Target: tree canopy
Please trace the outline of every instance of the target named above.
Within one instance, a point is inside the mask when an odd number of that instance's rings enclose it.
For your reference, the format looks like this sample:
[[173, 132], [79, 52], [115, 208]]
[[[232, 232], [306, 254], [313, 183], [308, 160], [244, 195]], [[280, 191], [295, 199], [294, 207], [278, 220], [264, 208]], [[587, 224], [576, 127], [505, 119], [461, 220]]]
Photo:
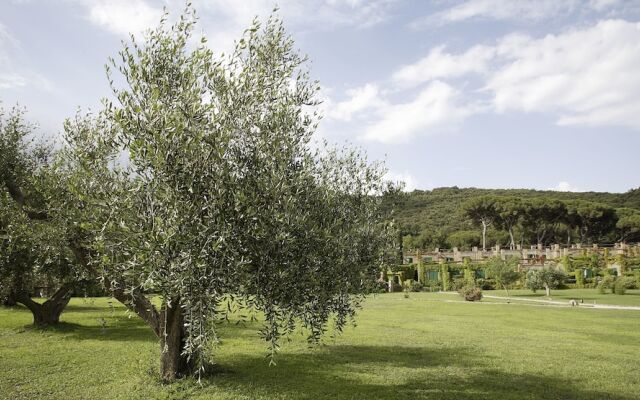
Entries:
[[[479, 228], [478, 233], [485, 240], [484, 249], [488, 246], [520, 243], [524, 244], [579, 243], [612, 243], [620, 240], [633, 242], [639, 239], [633, 227], [633, 217], [617, 226], [618, 219], [640, 211], [640, 189], [621, 194], [587, 192], [583, 193], [558, 192], [512, 189], [439, 188], [431, 191], [415, 191], [404, 196], [403, 202], [398, 204], [395, 215], [407, 244], [425, 249], [457, 247], [460, 243], [458, 232]], [[472, 243], [467, 241], [467, 248]]]
[[[133, 39], [107, 67], [116, 102], [106, 102], [105, 110], [96, 115], [77, 118], [66, 123], [65, 133], [69, 146], [64, 155], [69, 170], [76, 170], [76, 178], [67, 181], [78, 202], [82, 203], [89, 241], [86, 255], [117, 298], [143, 318], [161, 340], [161, 375], [167, 380], [204, 369], [208, 347], [218, 339], [215, 321], [225, 320], [232, 309], [265, 316], [261, 332], [273, 356], [281, 339], [299, 324], [308, 329], [310, 342], [317, 342], [328, 328], [342, 330], [385, 261], [389, 242], [395, 237], [380, 208], [381, 196], [387, 187], [382, 178], [385, 171], [379, 164], [370, 164], [357, 151], [332, 149], [312, 141], [319, 118], [316, 107], [318, 86], [304, 69], [306, 58], [299, 55], [277, 17], [272, 17], [262, 26], [257, 20], [246, 32], [231, 55], [217, 58], [202, 39], [191, 49], [195, 20], [191, 8], [171, 27], [164, 19], [141, 43]], [[150, 297], [159, 295], [161, 306], [156, 309]]]
[[[34, 324], [42, 326], [57, 323], [77, 283], [88, 275], [77, 263], [69, 245], [76, 233], [73, 221], [68, 218], [69, 214], [66, 207], [59, 201], [65, 192], [60, 190], [60, 176], [55, 172], [54, 162], [56, 154], [50, 144], [36, 141], [33, 134], [35, 126], [26, 121], [23, 109], [16, 107], [7, 112], [0, 108], [0, 287], [0, 296], [22, 303], [34, 314]], [[51, 297], [42, 303], [32, 300], [34, 286], [46, 287]]]

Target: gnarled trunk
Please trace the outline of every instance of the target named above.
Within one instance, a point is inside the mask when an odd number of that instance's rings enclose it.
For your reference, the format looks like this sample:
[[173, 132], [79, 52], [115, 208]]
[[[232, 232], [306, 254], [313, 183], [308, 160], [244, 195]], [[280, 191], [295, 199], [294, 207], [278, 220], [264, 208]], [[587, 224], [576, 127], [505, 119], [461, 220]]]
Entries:
[[112, 290], [114, 297], [143, 319], [160, 340], [161, 355], [160, 360], [160, 371], [162, 379], [166, 381], [171, 381], [181, 377], [191, 375], [195, 370], [195, 360], [184, 355], [186, 334], [184, 323], [184, 312], [181, 306], [179, 298], [165, 300], [160, 311], [154, 306], [146, 295], [138, 288], [127, 290], [120, 288]]
[[16, 292], [13, 296], [17, 302], [21, 303], [31, 311], [33, 316], [33, 325], [39, 327], [44, 327], [58, 324], [62, 313], [70, 301], [73, 288], [73, 284], [67, 283], [62, 286], [52, 297], [43, 303], [39, 303], [32, 300], [28, 292], [21, 290]]
[[165, 305], [161, 312], [160, 341], [161, 349], [160, 372], [163, 380], [169, 381], [189, 375], [193, 373], [195, 369], [195, 363], [193, 358], [189, 359], [183, 354], [185, 347], [185, 339], [184, 312], [180, 305], [178, 299], [170, 303], [171, 307]]

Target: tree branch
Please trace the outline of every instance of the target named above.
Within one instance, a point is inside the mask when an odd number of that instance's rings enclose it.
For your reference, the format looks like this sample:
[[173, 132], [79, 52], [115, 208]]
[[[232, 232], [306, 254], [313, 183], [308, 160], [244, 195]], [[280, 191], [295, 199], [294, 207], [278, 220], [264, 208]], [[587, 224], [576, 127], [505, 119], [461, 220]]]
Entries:
[[130, 291], [126, 291], [121, 288], [111, 290], [113, 296], [130, 310], [134, 312], [144, 320], [152, 329], [159, 339], [161, 335], [161, 319], [160, 314], [156, 308], [140, 289], [137, 288]]
[[49, 218], [47, 213], [44, 211], [36, 211], [30, 210], [25, 207], [25, 196], [20, 186], [14, 182], [5, 179], [5, 185], [10, 195], [18, 205], [26, 214], [30, 219], [35, 220], [45, 220]]

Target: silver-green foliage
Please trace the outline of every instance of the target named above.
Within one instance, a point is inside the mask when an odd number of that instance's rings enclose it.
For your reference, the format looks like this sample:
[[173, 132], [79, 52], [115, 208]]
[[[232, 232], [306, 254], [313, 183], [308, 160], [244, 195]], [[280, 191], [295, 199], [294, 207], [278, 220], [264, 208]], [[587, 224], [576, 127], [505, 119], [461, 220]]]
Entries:
[[56, 284], [77, 280], [79, 274], [67, 245], [70, 230], [59, 216], [55, 200], [58, 196], [59, 184], [59, 176], [53, 171], [53, 161], [55, 154], [50, 143], [36, 140], [34, 125], [27, 122], [23, 108], [15, 107], [8, 111], [0, 107], [0, 296], [21, 293], [32, 294], [34, 285], [47, 285], [52, 289]]
[[164, 309], [179, 306], [184, 314], [185, 339], [183, 355], [199, 359], [207, 345], [217, 339], [214, 321], [226, 318], [229, 311], [237, 309], [265, 314], [262, 334], [274, 354], [281, 337], [295, 329], [298, 322], [308, 329], [310, 341], [317, 341], [331, 325], [340, 331], [354, 314], [366, 288], [384, 262], [383, 253], [389, 237], [389, 227], [380, 221], [379, 196], [385, 189], [382, 166], [368, 163], [357, 151], [329, 149], [312, 141], [320, 117], [316, 111], [318, 86], [304, 69], [305, 58], [298, 54], [277, 17], [270, 18], [263, 28], [256, 20], [230, 55], [217, 58], [202, 39], [195, 44], [192, 34], [195, 18], [190, 10], [171, 28], [165, 21], [141, 43], [133, 40], [121, 50], [119, 61], [112, 60], [108, 70], [116, 101], [108, 102], [93, 127], [82, 129], [83, 124], [71, 121], [67, 125], [69, 163], [84, 168], [84, 179], [76, 179], [74, 191], [85, 199], [90, 212], [87, 219], [96, 238], [91, 247], [91, 257], [113, 290], [161, 295]]
[[547, 295], [550, 295], [550, 290], [559, 288], [563, 285], [567, 277], [566, 273], [563, 270], [547, 267], [539, 270], [531, 270], [527, 272], [526, 279], [526, 286], [534, 292], [539, 289], [545, 289]]

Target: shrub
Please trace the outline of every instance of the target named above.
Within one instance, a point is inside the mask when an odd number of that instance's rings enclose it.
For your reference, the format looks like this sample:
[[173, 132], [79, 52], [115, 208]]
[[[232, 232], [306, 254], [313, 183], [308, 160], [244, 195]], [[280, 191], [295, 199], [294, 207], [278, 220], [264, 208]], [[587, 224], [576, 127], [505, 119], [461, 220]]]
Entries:
[[574, 273], [576, 281], [576, 287], [581, 288], [583, 288], [585, 285], [584, 274], [583, 269], [579, 268], [574, 271]]
[[623, 295], [626, 293], [626, 289], [621, 279], [620, 279], [618, 280], [617, 280], [612, 289], [612, 293], [619, 295]]
[[377, 283], [378, 286], [377, 287], [379, 293], [385, 293], [389, 291], [388, 283], [387, 281], [379, 280]]
[[454, 278], [452, 284], [452, 290], [458, 291], [464, 287], [468, 285], [468, 283], [465, 278]]
[[599, 294], [600, 293], [602, 294], [606, 293], [606, 289], [611, 289], [613, 294], [614, 292], [615, 294], [615, 278], [609, 275], [605, 275], [602, 279], [598, 285]]
[[479, 278], [481, 279], [477, 279], [477, 286], [481, 288], [483, 290], [494, 290], [496, 282], [492, 279], [487, 279]]
[[620, 277], [615, 281], [612, 292], [619, 295], [624, 295], [628, 289], [633, 289], [638, 288], [634, 278], [630, 277]]
[[480, 301], [482, 298], [482, 291], [480, 288], [473, 286], [463, 286], [459, 291], [460, 295], [467, 301]]
[[525, 286], [529, 289], [535, 294], [538, 290], [544, 288], [543, 283], [541, 279], [541, 275], [535, 270], [530, 270], [526, 272], [525, 281]]
[[423, 286], [420, 282], [411, 280], [406, 280], [403, 285], [405, 290], [407, 291], [416, 292], [420, 292], [423, 290]]
[[634, 277], [628, 276], [623, 277], [619, 278], [620, 283], [624, 286], [625, 289], [637, 289], [638, 285]]
[[441, 286], [440, 286], [439, 282], [432, 280], [427, 280], [425, 283], [424, 288], [425, 288], [430, 292], [437, 292], [441, 290]]

